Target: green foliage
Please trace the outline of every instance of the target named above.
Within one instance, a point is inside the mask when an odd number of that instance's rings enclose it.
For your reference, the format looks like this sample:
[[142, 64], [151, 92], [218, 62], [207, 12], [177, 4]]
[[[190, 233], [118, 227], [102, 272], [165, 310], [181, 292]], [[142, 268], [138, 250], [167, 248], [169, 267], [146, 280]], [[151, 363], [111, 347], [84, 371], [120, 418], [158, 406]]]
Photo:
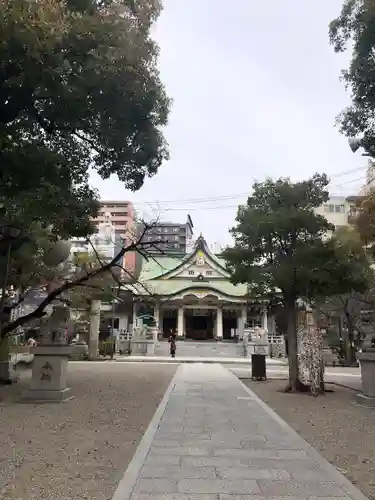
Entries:
[[365, 245], [367, 253], [374, 259], [375, 253], [375, 192], [373, 189], [367, 196], [361, 199], [358, 204], [358, 214], [355, 220], [355, 226], [361, 241], [361, 243]]
[[[20, 237], [12, 242], [9, 265], [9, 272], [7, 282], [8, 288], [12, 288], [22, 293], [28, 289], [42, 286], [48, 283], [57, 275], [61, 272], [61, 266], [49, 266], [44, 262], [45, 254], [45, 249], [56, 243], [55, 237], [49, 230], [41, 228], [38, 224], [33, 224], [28, 230], [20, 235]], [[5, 263], [7, 256], [7, 249], [9, 242], [4, 241], [0, 248], [0, 279], [2, 283], [4, 278]]]
[[365, 251], [357, 231], [353, 228], [343, 228], [336, 232], [330, 240], [326, 244], [332, 253], [332, 258], [328, 261], [323, 263], [322, 267], [331, 278], [326, 283], [324, 288], [325, 296], [332, 296], [342, 294], [363, 294], [367, 292], [371, 286], [373, 282], [374, 275]]
[[355, 351], [349, 347], [354, 343], [358, 347], [363, 338], [366, 325], [370, 321], [374, 322], [373, 312], [375, 308], [374, 289], [374, 273], [367, 255], [367, 250], [363, 246], [361, 237], [355, 227], [345, 227], [335, 232], [330, 243], [334, 245], [335, 251], [335, 275], [341, 279], [328, 281], [324, 297], [316, 297], [313, 304], [317, 310], [327, 318], [341, 325], [343, 331], [342, 336], [347, 337], [347, 347], [344, 353], [350, 362], [355, 358]]
[[293, 303], [299, 296], [308, 296], [315, 292], [314, 288], [318, 286], [322, 258], [327, 256], [328, 249], [321, 239], [326, 232], [333, 229], [324, 217], [315, 214], [313, 210], [328, 199], [328, 193], [325, 189], [328, 183], [327, 176], [316, 174], [312, 179], [294, 184], [289, 179], [269, 180], [263, 183], [254, 183], [253, 192], [246, 205], [239, 207], [236, 220], [237, 224], [231, 231], [235, 241], [234, 248], [226, 248], [223, 255], [227, 262], [235, 283], [247, 283], [251, 286], [256, 286], [264, 293], [274, 293], [281, 290], [284, 300]]
[[345, 84], [351, 91], [352, 105], [344, 110], [339, 119], [342, 131], [348, 136], [363, 136], [366, 149], [375, 152], [375, 136], [373, 126], [373, 116], [375, 108], [375, 95], [374, 91], [375, 81], [375, 61], [373, 55], [375, 44], [375, 4], [373, 0], [344, 0], [341, 14], [331, 22], [329, 29], [330, 40], [336, 52], [344, 52], [349, 48], [351, 52], [351, 61], [349, 67], [342, 73]]
[[[117, 276], [112, 274], [116, 271], [112, 270], [90, 279], [81, 286], [76, 287], [69, 291], [69, 298], [72, 309], [80, 309], [85, 311], [89, 311], [91, 304], [93, 300], [99, 300], [103, 302], [111, 302], [115, 297], [114, 290], [118, 285]], [[74, 257], [72, 264], [74, 269], [71, 279], [76, 279], [82, 276], [102, 267], [104, 261], [100, 255], [97, 256], [83, 252]]]
[[234, 246], [225, 250], [223, 254], [234, 283], [247, 283], [251, 292], [281, 297], [286, 313], [288, 336], [290, 379], [291, 388], [298, 389], [298, 370], [296, 325], [297, 299], [302, 298], [311, 300], [319, 296], [365, 290], [368, 284], [369, 266], [361, 246], [356, 246], [337, 238], [326, 239], [327, 233], [335, 228], [324, 218], [313, 211], [328, 199], [327, 185], [328, 181], [327, 176], [315, 174], [310, 180], [294, 183], [287, 179], [271, 180], [253, 185], [253, 193], [248, 199], [246, 205], [239, 207], [236, 219], [236, 225], [231, 231], [234, 238]]
[[51, 0], [0, 0], [0, 159], [1, 163], [0, 202], [0, 221], [16, 221], [26, 227], [35, 222], [53, 226], [55, 232], [63, 236], [86, 235], [91, 232], [90, 218], [98, 211], [97, 192], [88, 185], [89, 168], [94, 169], [104, 179], [115, 173], [128, 189], [136, 190], [141, 187], [146, 176], [153, 176], [168, 155], [166, 144], [160, 128], [166, 125], [170, 104], [160, 80], [156, 65], [158, 50], [150, 35], [150, 28], [160, 12], [161, 7], [158, 1], [128, 0], [70, 0], [66, 2]]

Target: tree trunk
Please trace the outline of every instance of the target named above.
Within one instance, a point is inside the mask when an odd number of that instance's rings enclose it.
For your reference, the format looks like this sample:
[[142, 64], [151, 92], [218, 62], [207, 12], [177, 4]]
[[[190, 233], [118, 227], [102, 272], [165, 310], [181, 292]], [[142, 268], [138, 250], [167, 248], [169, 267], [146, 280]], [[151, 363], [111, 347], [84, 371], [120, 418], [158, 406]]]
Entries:
[[101, 300], [94, 300], [91, 302], [89, 315], [90, 319], [89, 330], [88, 352], [88, 356], [90, 360], [94, 360], [98, 358], [99, 336], [100, 320]]
[[354, 345], [354, 326], [352, 320], [349, 313], [346, 313], [346, 318], [348, 335], [347, 336], [346, 354], [346, 358], [348, 362], [348, 365], [351, 366], [356, 363], [356, 351]]
[[297, 310], [295, 300], [293, 300], [286, 305], [286, 309], [288, 333], [288, 353], [289, 375], [289, 379], [288, 384], [285, 389], [286, 392], [307, 392], [308, 388], [300, 381], [299, 376], [298, 358], [297, 341]]

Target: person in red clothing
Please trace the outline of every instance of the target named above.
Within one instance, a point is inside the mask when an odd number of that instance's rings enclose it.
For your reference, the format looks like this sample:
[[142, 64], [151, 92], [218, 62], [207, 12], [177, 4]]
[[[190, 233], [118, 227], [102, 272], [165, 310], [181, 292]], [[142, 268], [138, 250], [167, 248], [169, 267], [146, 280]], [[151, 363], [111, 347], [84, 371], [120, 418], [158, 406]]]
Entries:
[[170, 344], [170, 354], [173, 359], [175, 357], [176, 349], [176, 333], [175, 333], [171, 331], [168, 341]]

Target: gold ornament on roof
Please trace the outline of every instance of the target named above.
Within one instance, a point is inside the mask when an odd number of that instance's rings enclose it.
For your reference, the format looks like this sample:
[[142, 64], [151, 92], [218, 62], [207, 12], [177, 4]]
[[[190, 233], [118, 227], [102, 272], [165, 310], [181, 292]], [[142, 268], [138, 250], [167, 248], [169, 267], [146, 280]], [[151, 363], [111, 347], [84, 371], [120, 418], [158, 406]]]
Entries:
[[200, 252], [197, 254], [196, 265], [201, 267], [205, 265], [204, 253]]

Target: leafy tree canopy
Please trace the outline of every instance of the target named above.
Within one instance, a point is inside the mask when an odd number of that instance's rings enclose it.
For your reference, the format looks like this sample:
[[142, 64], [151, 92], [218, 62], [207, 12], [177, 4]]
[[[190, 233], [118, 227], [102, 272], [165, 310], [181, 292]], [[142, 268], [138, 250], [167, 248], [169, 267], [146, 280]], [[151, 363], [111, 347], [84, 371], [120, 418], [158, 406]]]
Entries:
[[253, 194], [247, 199], [247, 204], [239, 207], [236, 219], [236, 225], [231, 231], [234, 238], [234, 245], [223, 252], [234, 283], [247, 283], [254, 293], [280, 294], [287, 313], [290, 385], [288, 389], [299, 389], [296, 326], [297, 298], [311, 299], [327, 294], [327, 286], [330, 294], [354, 290], [361, 291], [365, 289], [367, 283], [361, 266], [368, 263], [364, 259], [363, 252], [358, 256], [354, 248], [337, 238], [327, 238], [329, 232], [335, 229], [328, 222], [326, 218], [315, 213], [315, 209], [327, 201], [329, 195], [326, 189], [328, 182], [326, 175], [315, 174], [311, 179], [302, 182], [292, 183], [290, 179], [269, 180], [253, 184]]
[[285, 300], [293, 303], [298, 297], [310, 295], [312, 284], [319, 282], [321, 264], [320, 259], [327, 250], [322, 239], [325, 233], [333, 228], [324, 217], [315, 214], [314, 209], [328, 200], [328, 193], [325, 189], [328, 183], [327, 176], [315, 174], [309, 181], [293, 183], [288, 179], [271, 180], [253, 185], [253, 194], [249, 197], [246, 205], [239, 207], [236, 220], [237, 224], [231, 231], [235, 243], [233, 247], [225, 250], [224, 255], [233, 277], [233, 281], [257, 285], [263, 293], [281, 291]]
[[359, 199], [358, 206], [357, 215], [355, 219], [355, 225], [359, 235], [361, 241], [366, 247], [368, 253], [373, 257], [375, 256], [375, 192], [373, 189], [368, 195], [363, 198]]
[[345, 109], [339, 119], [342, 130], [347, 136], [363, 136], [364, 144], [367, 150], [375, 152], [375, 144], [374, 123], [373, 119], [375, 107], [375, 95], [374, 91], [375, 81], [375, 61], [373, 56], [375, 45], [375, 4], [373, 0], [345, 0], [340, 15], [330, 23], [329, 32], [330, 40], [336, 52], [343, 52], [350, 49], [352, 53], [349, 67], [343, 71], [343, 79], [347, 87], [351, 89], [352, 99], [352, 105]]
[[89, 219], [98, 210], [97, 193], [88, 184], [89, 169], [93, 169], [104, 179], [115, 173], [128, 189], [135, 190], [140, 188], [146, 176], [153, 176], [169, 153], [161, 129], [166, 124], [170, 104], [158, 75], [157, 64], [158, 49], [150, 36], [150, 28], [161, 11], [159, 0], [69, 0], [65, 2], [53, 0], [0, 0], [0, 221], [16, 222], [26, 227], [32, 222], [39, 222], [46, 226], [53, 225], [54, 230], [61, 235], [87, 235], [91, 230]]

